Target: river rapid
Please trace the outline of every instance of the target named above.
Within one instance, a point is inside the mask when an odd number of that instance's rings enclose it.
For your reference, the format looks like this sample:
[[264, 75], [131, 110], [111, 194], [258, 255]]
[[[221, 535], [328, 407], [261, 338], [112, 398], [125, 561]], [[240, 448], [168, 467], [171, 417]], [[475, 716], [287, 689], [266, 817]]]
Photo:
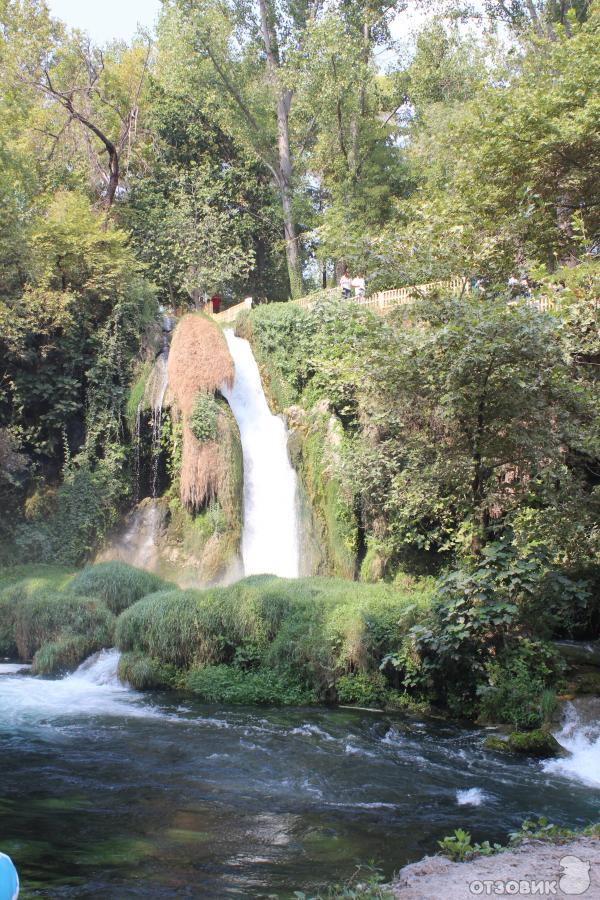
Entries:
[[389, 877], [402, 865], [437, 849], [436, 841], [458, 827], [467, 827], [477, 839], [503, 839], [529, 815], [544, 815], [558, 823], [577, 825], [600, 819], [600, 783], [585, 783], [574, 773], [546, 763], [490, 754], [481, 748], [485, 732], [430, 719], [339, 709], [256, 709], [208, 707], [171, 694], [139, 694], [116, 681], [117, 651], [104, 651], [63, 680], [43, 680], [0, 668], [0, 831], [3, 849], [17, 862], [23, 885], [21, 897], [84, 898], [292, 897], [294, 890], [315, 891], [319, 885], [350, 876], [357, 862], [376, 861]]

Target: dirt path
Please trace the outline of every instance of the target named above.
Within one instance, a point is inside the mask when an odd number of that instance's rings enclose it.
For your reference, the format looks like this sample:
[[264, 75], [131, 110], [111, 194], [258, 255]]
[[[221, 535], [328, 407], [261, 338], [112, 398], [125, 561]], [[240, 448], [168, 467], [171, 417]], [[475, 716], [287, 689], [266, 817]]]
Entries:
[[600, 900], [600, 838], [582, 838], [571, 842], [559, 845], [530, 841], [513, 850], [489, 857], [481, 857], [466, 863], [454, 863], [443, 857], [427, 857], [402, 869], [392, 887], [397, 900], [471, 900], [475, 897], [515, 896], [552, 897], [567, 897], [580, 896], [585, 900]]

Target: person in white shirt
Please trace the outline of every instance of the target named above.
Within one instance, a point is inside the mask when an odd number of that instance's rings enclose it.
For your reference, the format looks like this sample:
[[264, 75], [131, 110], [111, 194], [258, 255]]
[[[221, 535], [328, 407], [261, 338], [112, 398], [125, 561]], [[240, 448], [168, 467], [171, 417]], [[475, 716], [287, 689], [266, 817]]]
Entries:
[[365, 296], [365, 292], [366, 288], [365, 281], [363, 274], [359, 272], [356, 277], [352, 281], [352, 285], [355, 291], [355, 297], [359, 298]]
[[347, 299], [350, 297], [352, 285], [352, 281], [346, 268], [343, 273], [340, 279], [340, 286], [342, 294], [342, 299]]

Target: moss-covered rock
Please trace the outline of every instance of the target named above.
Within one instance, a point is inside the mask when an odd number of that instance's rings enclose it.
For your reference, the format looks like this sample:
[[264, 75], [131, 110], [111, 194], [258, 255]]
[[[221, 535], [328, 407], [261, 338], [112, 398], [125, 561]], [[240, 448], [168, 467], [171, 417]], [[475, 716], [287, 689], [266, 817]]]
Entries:
[[345, 578], [354, 578], [356, 572], [358, 545], [358, 525], [353, 507], [353, 499], [343, 487], [337, 473], [344, 436], [342, 425], [330, 409], [327, 401], [320, 401], [306, 414], [301, 416], [292, 408], [290, 444], [293, 448], [292, 457], [315, 520], [316, 531], [320, 536], [323, 558], [327, 561], [324, 567], [329, 574]]
[[484, 745], [486, 749], [498, 752], [506, 752], [542, 758], [549, 758], [563, 756], [567, 753], [553, 735], [541, 728], [527, 732], [512, 732], [506, 738], [495, 735], [491, 735], [485, 738]]
[[587, 672], [578, 676], [575, 683], [575, 689], [577, 694], [583, 694], [600, 695], [600, 672]]

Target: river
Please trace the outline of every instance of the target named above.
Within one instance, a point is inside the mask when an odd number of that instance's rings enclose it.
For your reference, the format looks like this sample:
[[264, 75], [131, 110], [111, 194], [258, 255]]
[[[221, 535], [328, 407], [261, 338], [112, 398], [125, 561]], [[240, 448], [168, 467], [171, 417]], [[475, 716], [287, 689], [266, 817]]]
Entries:
[[483, 731], [431, 719], [339, 709], [256, 709], [208, 707], [172, 694], [140, 694], [119, 684], [115, 676], [117, 652], [107, 650], [64, 680], [46, 680], [15, 674], [0, 676], [0, 829], [3, 849], [17, 862], [23, 885], [22, 898], [143, 898], [292, 897], [294, 890], [312, 891], [320, 884], [351, 875], [357, 862], [377, 861], [387, 876], [403, 864], [436, 849], [436, 841], [458, 827], [468, 827], [476, 838], [503, 839], [528, 815], [545, 815], [555, 822], [579, 825], [600, 818], [600, 790], [557, 772], [544, 771], [547, 764], [487, 753], [482, 748]]

